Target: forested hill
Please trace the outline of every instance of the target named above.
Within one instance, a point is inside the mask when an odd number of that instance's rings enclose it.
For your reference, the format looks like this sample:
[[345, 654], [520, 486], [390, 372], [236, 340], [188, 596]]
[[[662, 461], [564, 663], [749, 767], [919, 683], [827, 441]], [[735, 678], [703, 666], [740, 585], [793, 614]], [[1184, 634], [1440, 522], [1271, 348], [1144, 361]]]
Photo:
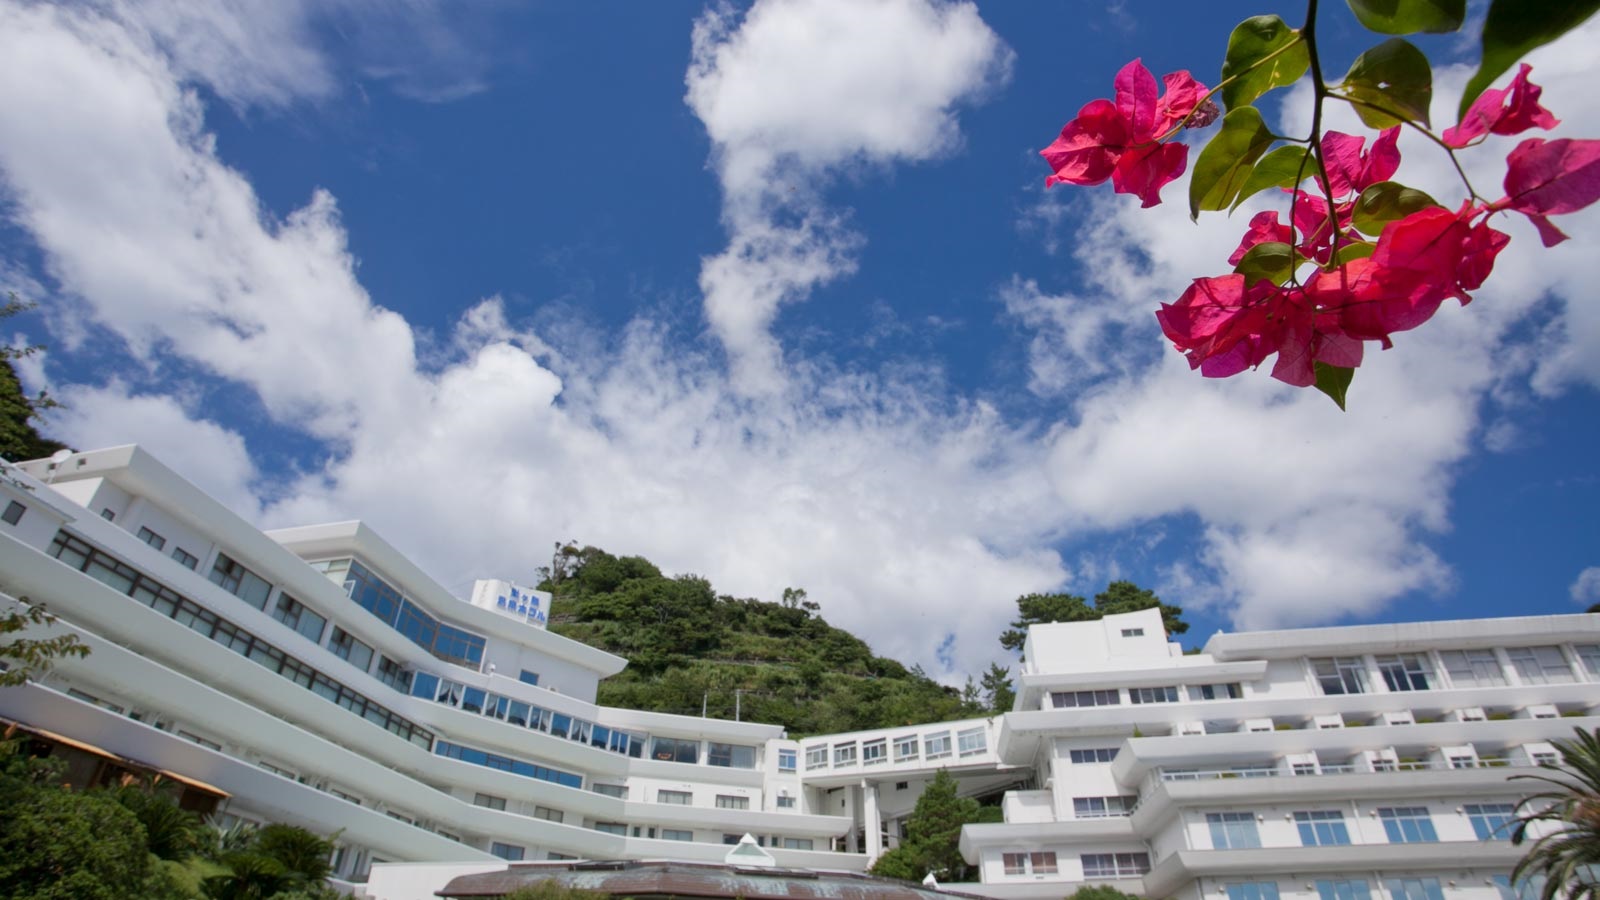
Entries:
[[792, 736], [850, 731], [962, 718], [988, 712], [974, 688], [962, 693], [945, 687], [891, 659], [875, 656], [862, 640], [827, 623], [801, 590], [786, 591], [782, 603], [719, 596], [707, 580], [696, 576], [667, 577], [641, 557], [617, 557], [595, 548], [560, 547], [541, 587], [554, 593], [549, 630], [628, 658], [629, 668], [601, 683], [598, 700], [602, 705], [693, 715], [733, 719], [737, 702], [740, 719], [784, 725]]

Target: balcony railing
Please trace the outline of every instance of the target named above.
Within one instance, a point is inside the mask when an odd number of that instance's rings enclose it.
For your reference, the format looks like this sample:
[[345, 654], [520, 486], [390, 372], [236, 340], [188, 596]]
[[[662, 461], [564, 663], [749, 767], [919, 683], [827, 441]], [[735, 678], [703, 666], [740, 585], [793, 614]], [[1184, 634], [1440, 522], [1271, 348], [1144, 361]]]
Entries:
[[1428, 771], [1433, 770], [1458, 770], [1480, 768], [1531, 768], [1537, 765], [1530, 761], [1516, 761], [1500, 758], [1488, 758], [1468, 761], [1426, 760], [1407, 760], [1392, 762], [1374, 762], [1370, 768], [1353, 764], [1321, 764], [1314, 770], [1294, 770], [1279, 768], [1237, 768], [1204, 770], [1158, 768], [1152, 774], [1161, 782], [1192, 781], [1269, 777], [1312, 777], [1322, 775]]

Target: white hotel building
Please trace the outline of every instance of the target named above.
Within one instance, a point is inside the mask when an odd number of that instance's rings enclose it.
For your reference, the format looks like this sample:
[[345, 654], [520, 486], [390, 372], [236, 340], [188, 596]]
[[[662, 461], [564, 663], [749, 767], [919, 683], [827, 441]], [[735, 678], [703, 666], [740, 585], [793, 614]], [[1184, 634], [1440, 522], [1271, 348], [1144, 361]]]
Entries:
[[338, 835], [337, 876], [380, 900], [430, 896], [450, 875], [545, 859], [670, 859], [717, 862], [747, 833], [782, 867], [860, 871], [895, 841], [925, 781], [947, 767], [969, 795], [1003, 795], [1004, 823], [967, 826], [960, 847], [982, 880], [949, 888], [1000, 898], [1060, 898], [1089, 883], [1147, 896], [1220, 900], [1504, 900], [1516, 856], [1502, 829], [1524, 787], [1506, 778], [1555, 757], [1551, 741], [1600, 725], [1600, 615], [1569, 615], [1216, 635], [1192, 656], [1168, 641], [1156, 610], [1030, 629], [1014, 712], [988, 718], [791, 741], [780, 727], [595, 706], [597, 684], [627, 661], [543, 630], [549, 596], [481, 581], [470, 602], [455, 597], [360, 522], [259, 532], [136, 446], [69, 455], [0, 469], [0, 602], [41, 601], [92, 649], [25, 687], [0, 690], [0, 718], [58, 744], [167, 772], [208, 792], [226, 818], [291, 822]]

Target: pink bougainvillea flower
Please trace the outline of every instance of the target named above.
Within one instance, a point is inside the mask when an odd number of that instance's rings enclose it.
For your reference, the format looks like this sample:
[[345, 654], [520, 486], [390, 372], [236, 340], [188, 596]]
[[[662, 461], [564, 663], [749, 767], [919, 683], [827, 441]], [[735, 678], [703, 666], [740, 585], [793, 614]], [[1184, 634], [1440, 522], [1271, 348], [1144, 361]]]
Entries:
[[1397, 144], [1400, 127], [1395, 126], [1381, 132], [1368, 153], [1362, 153], [1365, 138], [1332, 131], [1325, 134], [1321, 141], [1331, 184], [1330, 196], [1337, 198], [1359, 193], [1372, 185], [1389, 179], [1397, 171], [1400, 161]]
[[1511, 84], [1506, 89], [1492, 89], [1483, 91], [1468, 110], [1459, 125], [1445, 130], [1440, 136], [1445, 145], [1455, 148], [1464, 147], [1473, 140], [1487, 134], [1514, 135], [1535, 127], [1548, 130], [1559, 124], [1558, 120], [1538, 103], [1542, 88], [1526, 80], [1531, 67], [1524, 62]]
[[1600, 200], [1600, 140], [1590, 140], [1530, 138], [1519, 144], [1507, 157], [1508, 170], [1504, 182], [1507, 196], [1488, 207], [1492, 211], [1507, 209], [1526, 214], [1538, 230], [1545, 247], [1554, 246], [1568, 237], [1547, 220], [1549, 215], [1575, 212]]
[[1249, 224], [1249, 229], [1243, 237], [1239, 246], [1228, 259], [1228, 264], [1237, 266], [1250, 249], [1260, 243], [1272, 242], [1291, 243], [1293, 239], [1293, 232], [1289, 225], [1280, 223], [1277, 210], [1260, 212], [1252, 218]]
[[1099, 99], [1086, 104], [1075, 118], [1066, 124], [1057, 140], [1040, 152], [1054, 172], [1046, 180], [1047, 187], [1060, 183], [1095, 185], [1110, 179], [1116, 192], [1136, 194], [1146, 208], [1160, 203], [1159, 190], [1183, 173], [1186, 167], [1187, 146], [1161, 141], [1193, 112], [1207, 89], [1184, 71], [1165, 76], [1165, 94], [1160, 97], [1154, 76], [1136, 58], [1116, 75], [1114, 101]]

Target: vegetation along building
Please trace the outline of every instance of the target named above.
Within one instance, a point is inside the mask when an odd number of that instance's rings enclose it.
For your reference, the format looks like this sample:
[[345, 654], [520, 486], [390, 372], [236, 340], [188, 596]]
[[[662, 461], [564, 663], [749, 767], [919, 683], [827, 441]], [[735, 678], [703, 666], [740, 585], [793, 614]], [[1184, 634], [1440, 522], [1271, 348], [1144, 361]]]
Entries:
[[923, 785], [944, 768], [968, 796], [1003, 794], [1004, 822], [966, 825], [958, 848], [981, 878], [956, 889], [997, 898], [1059, 898], [1088, 883], [1154, 897], [1235, 900], [1506, 900], [1516, 856], [1504, 828], [1524, 787], [1506, 778], [1555, 757], [1552, 741], [1600, 725], [1600, 615], [1570, 615], [1214, 635], [1196, 655], [1169, 644], [1158, 609], [1030, 629], [1013, 711], [1001, 716], [792, 740], [777, 726], [596, 706], [596, 685], [627, 661], [544, 629], [550, 596], [503, 582], [480, 582], [468, 602], [457, 598], [358, 521], [261, 533], [139, 448], [127, 446], [8, 466], [0, 474], [0, 586], [4, 602], [41, 601], [92, 649], [23, 687], [0, 690], [0, 717], [45, 739], [204, 785], [224, 818], [284, 821], [338, 836], [337, 875], [377, 898], [428, 897], [455, 877], [504, 870], [509, 862], [575, 859], [738, 863], [738, 847], [757, 865], [858, 873], [897, 843]]

